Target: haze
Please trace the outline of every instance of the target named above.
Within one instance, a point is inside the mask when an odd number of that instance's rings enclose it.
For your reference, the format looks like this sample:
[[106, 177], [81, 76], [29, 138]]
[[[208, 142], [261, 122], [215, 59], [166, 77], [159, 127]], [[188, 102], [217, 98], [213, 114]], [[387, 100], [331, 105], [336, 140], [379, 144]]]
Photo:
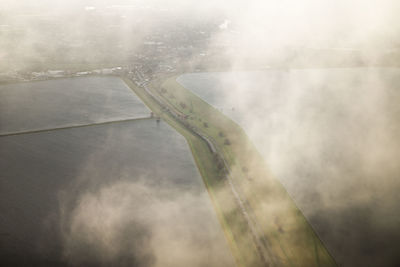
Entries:
[[[394, 55], [398, 58], [398, 49], [400, 36], [398, 16], [400, 5], [397, 1], [318, 1], [314, 0], [292, 1], [183, 1], [174, 0], [166, 1], [60, 1], [11, 1], [3, 0], [0, 5], [0, 55], [1, 69], [23, 69], [39, 63], [102, 62], [126, 62], [127, 58], [134, 58], [136, 53], [140, 52], [146, 41], [157, 39], [162, 42], [172, 37], [174, 47], [185, 46], [186, 40], [200, 31], [207, 35], [193, 46], [201, 45], [201, 52], [211, 54], [215, 49], [223, 47], [220, 54], [229, 66], [257, 64], [261, 65], [291, 63], [299, 65], [323, 64], [324, 60], [331, 64], [345, 62], [354, 64], [367, 63], [381, 63], [384, 59], [395, 65]], [[327, 50], [342, 57], [336, 63], [333, 55], [326, 55]], [[189, 52], [189, 58], [196, 62], [198, 53]], [[315, 58], [315, 53], [323, 54]]]
[[[71, 265], [171, 266], [238, 265], [260, 261], [256, 266], [287, 266], [291, 261], [280, 255], [265, 257], [271, 250], [257, 236], [259, 218], [246, 210], [246, 198], [258, 184], [269, 184], [260, 178], [268, 175], [283, 185], [290, 195], [290, 205], [278, 197], [272, 202], [269, 193], [259, 194], [254, 214], [295, 206], [306, 225], [310, 225], [323, 254], [338, 266], [395, 266], [399, 265], [400, 219], [399, 209], [400, 143], [397, 137], [400, 130], [400, 83], [400, 0], [280, 0], [212, 0], [0, 0], [0, 156], [0, 192], [9, 193], [0, 202], [14, 203], [13, 195], [4, 188], [18, 188], [19, 177], [23, 183], [30, 177], [46, 177], [51, 173], [61, 185], [51, 184], [43, 195], [52, 199], [51, 213], [32, 224], [32, 232], [44, 225], [52, 229], [39, 251], [40, 257], [49, 253], [55, 263], [60, 255]], [[252, 157], [245, 167], [220, 155], [235, 144], [229, 133], [201, 117], [215, 113], [200, 112], [192, 97], [197, 96], [238, 123], [261, 156], [268, 170], [258, 177], [248, 177], [249, 167], [260, 163]], [[244, 246], [258, 250], [257, 260], [236, 248], [230, 241], [246, 235], [239, 220], [228, 221], [238, 209], [245, 215], [244, 224], [253, 243]], [[212, 169], [218, 177], [225, 175], [224, 186], [214, 186], [201, 163], [203, 150], [195, 150], [200, 142], [213, 152]], [[23, 236], [28, 230], [12, 230], [6, 214], [2, 220], [0, 244], [6, 258], [17, 253], [6, 242], [12, 234]], [[60, 169], [36, 169], [35, 161], [47, 162], [46, 156]], [[16, 210], [24, 216], [29, 199], [21, 188], [21, 201]], [[228, 176], [246, 173], [245, 186]], [[288, 234], [288, 230], [278, 224], [273, 236]], [[47, 252], [49, 239], [58, 240], [57, 249]], [[32, 209], [44, 214], [38, 197]], [[0, 213], [14, 214], [14, 209], [4, 205]], [[125, 237], [125, 233], [139, 237], [135, 242]], [[182, 89], [193, 92], [198, 96], [180, 94]], [[174, 224], [177, 217], [182, 220], [183, 228]], [[100, 221], [91, 220], [100, 213]], [[65, 167], [63, 156], [69, 155]]]

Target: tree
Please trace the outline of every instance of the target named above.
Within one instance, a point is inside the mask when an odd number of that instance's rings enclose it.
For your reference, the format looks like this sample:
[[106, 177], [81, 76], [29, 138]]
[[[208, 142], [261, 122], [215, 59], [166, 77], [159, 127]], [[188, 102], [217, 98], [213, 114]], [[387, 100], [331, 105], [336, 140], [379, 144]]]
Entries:
[[230, 145], [231, 143], [229, 139], [227, 137], [224, 142], [224, 145]]

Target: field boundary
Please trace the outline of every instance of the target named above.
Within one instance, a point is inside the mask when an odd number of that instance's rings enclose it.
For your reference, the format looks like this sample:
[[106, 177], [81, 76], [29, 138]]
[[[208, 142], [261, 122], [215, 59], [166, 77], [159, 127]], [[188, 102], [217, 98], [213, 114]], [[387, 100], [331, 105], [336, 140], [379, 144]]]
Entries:
[[46, 132], [69, 129], [78, 128], [82, 128], [87, 127], [104, 125], [111, 124], [126, 122], [130, 122], [134, 121], [151, 119], [151, 117], [142, 117], [140, 118], [133, 118], [120, 120], [116, 120], [100, 122], [87, 124], [78, 124], [74, 125], [49, 128], [33, 130], [21, 131], [12, 132], [0, 133], [0, 137], [13, 136], [17, 135], [30, 134]]

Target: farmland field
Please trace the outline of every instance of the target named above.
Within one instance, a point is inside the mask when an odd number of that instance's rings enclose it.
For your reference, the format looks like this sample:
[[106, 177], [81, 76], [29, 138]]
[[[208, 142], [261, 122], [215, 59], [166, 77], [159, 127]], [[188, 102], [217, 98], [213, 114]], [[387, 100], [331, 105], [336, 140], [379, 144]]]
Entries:
[[214, 73], [199, 73], [185, 74], [177, 78], [178, 82], [221, 111], [242, 126], [264, 158], [274, 176], [278, 178], [288, 191], [327, 247], [341, 266], [396, 266], [400, 261], [398, 254], [400, 238], [399, 232], [400, 222], [399, 204], [400, 174], [400, 142], [398, 138], [400, 131], [400, 111], [398, 107], [399, 99], [400, 69], [361, 68], [345, 69], [277, 70], [246, 72]]
[[[234, 261], [200, 175], [197, 169], [185, 139], [164, 122], [157, 123], [154, 119], [146, 119], [39, 132], [0, 137], [0, 261], [7, 265], [76, 266], [234, 266]], [[132, 111], [143, 110], [144, 105], [140, 102], [138, 107], [128, 107], [128, 101], [121, 103], [123, 117], [138, 116]], [[67, 116], [55, 112], [55, 117], [37, 126], [32, 122], [30, 128], [59, 125], [57, 115]], [[101, 117], [96, 117], [98, 109], [94, 106], [90, 110], [96, 119], [112, 118], [106, 110]], [[119, 110], [118, 100], [112, 108]], [[74, 124], [73, 118], [81, 118], [79, 114], [68, 121]], [[104, 101], [108, 97], [100, 96]]]
[[52, 128], [56, 128], [109, 121], [148, 117], [150, 113], [149, 109], [144, 105], [136, 95], [125, 85], [123, 81], [115, 77], [83, 77], [85, 78], [62, 79], [3, 85], [0, 86], [0, 134], [29, 131]]

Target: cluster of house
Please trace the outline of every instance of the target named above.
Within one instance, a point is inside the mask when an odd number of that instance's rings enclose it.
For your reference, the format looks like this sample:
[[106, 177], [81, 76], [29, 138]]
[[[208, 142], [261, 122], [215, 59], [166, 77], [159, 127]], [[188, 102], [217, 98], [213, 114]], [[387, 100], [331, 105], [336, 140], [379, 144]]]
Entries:
[[44, 80], [56, 78], [71, 77], [77, 77], [91, 75], [118, 75], [124, 73], [127, 67], [115, 67], [111, 68], [107, 68], [76, 72], [65, 70], [50, 70], [37, 72], [24, 72], [12, 71], [5, 73], [0, 73], [0, 81], [27, 81]]
[[108, 68], [98, 69], [87, 71], [74, 72], [62, 70], [50, 70], [43, 72], [32, 72], [31, 75], [31, 79], [34, 80], [40, 80], [50, 78], [71, 77], [76, 77], [90, 75], [104, 75], [119, 74], [123, 71], [123, 67], [115, 67], [113, 68]]

